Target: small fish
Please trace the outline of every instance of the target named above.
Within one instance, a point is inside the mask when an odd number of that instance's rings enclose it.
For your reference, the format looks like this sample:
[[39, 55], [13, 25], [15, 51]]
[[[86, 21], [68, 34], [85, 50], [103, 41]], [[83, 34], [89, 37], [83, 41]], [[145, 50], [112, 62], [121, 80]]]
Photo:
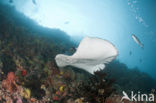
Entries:
[[63, 24], [69, 24], [71, 22], [67, 21]]
[[138, 38], [133, 34], [132, 33], [132, 37], [135, 42], [142, 48], [144, 48], [144, 46]]
[[130, 57], [132, 54], [131, 50], [129, 53]]
[[9, 0], [9, 3], [13, 3], [13, 0]]
[[32, 2], [35, 6], [37, 4], [36, 1], [37, 0], [32, 0]]

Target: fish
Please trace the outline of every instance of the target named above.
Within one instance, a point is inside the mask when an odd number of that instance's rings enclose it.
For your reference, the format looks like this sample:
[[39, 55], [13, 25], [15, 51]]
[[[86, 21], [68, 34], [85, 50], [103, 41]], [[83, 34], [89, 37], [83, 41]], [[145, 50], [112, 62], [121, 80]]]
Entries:
[[131, 50], [129, 53], [130, 57], [132, 54]]
[[9, 3], [13, 3], [13, 0], [9, 0]]
[[90, 37], [86, 36], [88, 37], [84, 37], [80, 43], [74, 54], [70, 56], [68, 55], [62, 54], [58, 54], [55, 56], [55, 60], [58, 67], [62, 68], [67, 66], [71, 66], [82, 69], [92, 74], [96, 71], [99, 70], [103, 69], [105, 68], [105, 64], [107, 64], [116, 58], [118, 54], [118, 50], [117, 49], [113, 44], [106, 40], [99, 38], [94, 37]]
[[141, 42], [138, 37], [137, 37], [133, 34], [132, 33], [132, 37], [135, 42], [136, 42], [143, 50], [144, 46]]
[[32, 0], [32, 2], [35, 6], [36, 4], [36, 0]]
[[63, 23], [65, 24], [69, 24], [71, 22], [67, 21], [65, 22]]

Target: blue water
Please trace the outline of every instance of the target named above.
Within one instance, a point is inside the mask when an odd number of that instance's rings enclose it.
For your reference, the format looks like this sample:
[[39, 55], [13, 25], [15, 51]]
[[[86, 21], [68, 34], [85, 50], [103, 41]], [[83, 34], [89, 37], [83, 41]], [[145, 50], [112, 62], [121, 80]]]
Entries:
[[[51, 0], [37, 0], [35, 6], [31, 0], [23, 1], [25, 0], [14, 0], [13, 4], [8, 4], [16, 7], [17, 10], [23, 13], [35, 21], [39, 24], [51, 28], [58, 28], [62, 30], [72, 37], [73, 41], [79, 42], [86, 35], [95, 37], [99, 37], [110, 41], [117, 47], [119, 51], [119, 55], [117, 59], [126, 64], [129, 68], [133, 68], [138, 67], [140, 70], [145, 72], [156, 78], [156, 38], [156, 5], [156, 0], [91, 0], [93, 1], [87, 0], [69, 0], [65, 1]], [[131, 37], [132, 34], [135, 34], [144, 45], [144, 49], [140, 48]], [[8, 1], [2, 0], [6, 3]]]

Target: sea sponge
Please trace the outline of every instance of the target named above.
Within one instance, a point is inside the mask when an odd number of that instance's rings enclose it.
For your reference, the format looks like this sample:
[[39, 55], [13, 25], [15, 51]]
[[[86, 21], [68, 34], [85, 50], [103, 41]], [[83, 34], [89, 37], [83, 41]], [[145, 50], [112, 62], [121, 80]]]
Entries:
[[31, 95], [31, 93], [30, 89], [26, 88], [24, 90], [24, 96], [23, 94], [24, 98], [29, 99]]
[[14, 72], [9, 72], [7, 76], [7, 79], [2, 81], [2, 87], [9, 91], [11, 93], [16, 90], [17, 90], [18, 87], [15, 81], [16, 80], [16, 76], [15, 76]]

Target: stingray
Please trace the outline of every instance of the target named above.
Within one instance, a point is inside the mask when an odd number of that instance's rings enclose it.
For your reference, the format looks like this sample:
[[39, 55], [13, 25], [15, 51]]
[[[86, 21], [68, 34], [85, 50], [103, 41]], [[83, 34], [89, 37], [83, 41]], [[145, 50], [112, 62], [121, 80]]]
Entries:
[[105, 63], [106, 64], [110, 62], [115, 59], [118, 54], [118, 51], [113, 44], [106, 40], [101, 39], [99, 38], [89, 37], [85, 37], [80, 43], [75, 53], [71, 56], [66, 55], [62, 54], [60, 54], [56, 55], [55, 60], [58, 67], [62, 67], [71, 66], [83, 69], [91, 73], [92, 75], [95, 71], [106, 68], [105, 67]]
[[144, 48], [144, 46], [139, 39], [140, 38], [138, 38], [133, 34], [132, 33], [132, 37], [135, 42], [142, 48]]

